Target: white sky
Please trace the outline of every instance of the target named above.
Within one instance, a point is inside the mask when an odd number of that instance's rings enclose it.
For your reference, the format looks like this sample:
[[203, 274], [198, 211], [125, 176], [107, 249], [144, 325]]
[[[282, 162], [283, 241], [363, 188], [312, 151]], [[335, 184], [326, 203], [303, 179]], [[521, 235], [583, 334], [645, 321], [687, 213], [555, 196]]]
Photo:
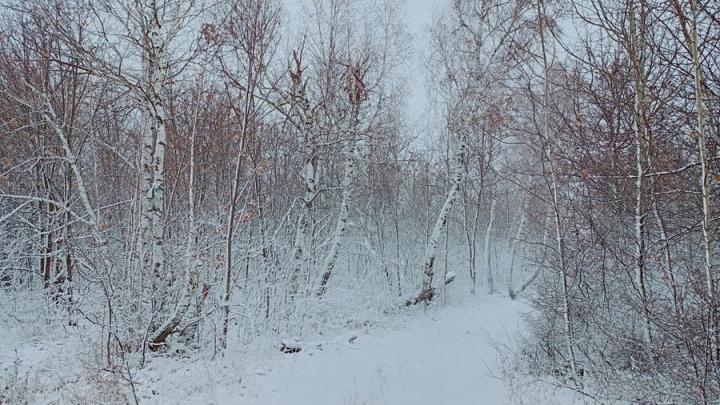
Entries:
[[413, 38], [413, 60], [411, 63], [412, 73], [409, 77], [408, 88], [409, 92], [408, 107], [411, 116], [418, 117], [425, 115], [429, 113], [429, 102], [425, 86], [425, 79], [426, 73], [423, 66], [422, 57], [429, 44], [429, 28], [435, 11], [440, 7], [446, 3], [446, 0], [406, 0], [406, 10], [407, 16], [406, 23], [409, 31]]

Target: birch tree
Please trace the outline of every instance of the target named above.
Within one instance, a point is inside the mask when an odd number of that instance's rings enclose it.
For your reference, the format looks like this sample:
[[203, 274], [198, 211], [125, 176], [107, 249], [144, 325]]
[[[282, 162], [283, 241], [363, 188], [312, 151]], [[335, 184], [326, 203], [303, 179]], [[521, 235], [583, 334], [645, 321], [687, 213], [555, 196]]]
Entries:
[[542, 76], [543, 86], [541, 125], [541, 132], [544, 173], [550, 179], [547, 183], [549, 191], [551, 208], [555, 227], [556, 253], [561, 281], [564, 325], [566, 353], [571, 373], [571, 378], [576, 384], [579, 376], [575, 352], [575, 344], [570, 293], [570, 285], [569, 268], [566, 247], [566, 242], [562, 218], [561, 193], [557, 169], [557, 164], [554, 160], [553, 155], [555, 147], [550, 134], [550, 90], [549, 71], [550, 67], [546, 45], [546, 23], [545, 4], [543, 0], [537, 0], [536, 5], [538, 24], [538, 32], [541, 51]]
[[304, 189], [302, 200], [302, 211], [298, 219], [292, 256], [294, 261], [290, 281], [290, 296], [293, 297], [298, 294], [301, 268], [304, 256], [309, 254], [310, 243], [308, 233], [314, 230], [313, 202], [320, 192], [320, 177], [319, 158], [320, 153], [315, 125], [315, 115], [305, 90], [307, 83], [303, 77], [302, 52], [293, 51], [293, 57], [294, 69], [290, 71], [292, 83], [291, 96], [293, 100], [293, 111], [296, 118], [295, 125], [301, 130], [303, 145], [303, 160], [302, 177]]
[[196, 153], [196, 135], [198, 127], [198, 118], [200, 111], [200, 103], [205, 92], [203, 86], [204, 75], [201, 73], [196, 91], [195, 102], [189, 135], [190, 153], [189, 159], [188, 200], [189, 221], [188, 226], [186, 252], [186, 267], [184, 285], [181, 297], [173, 314], [157, 330], [151, 341], [151, 348], [156, 349], [163, 345], [168, 337], [177, 329], [190, 307], [197, 290], [200, 276], [200, 267], [202, 263], [197, 254], [196, 195], [195, 173]]
[[448, 220], [451, 211], [457, 200], [463, 178], [465, 159], [465, 144], [462, 133], [457, 136], [457, 148], [454, 155], [454, 165], [451, 180], [451, 185], [447, 195], [433, 227], [425, 252], [422, 272], [423, 276], [421, 289], [417, 296], [407, 300], [406, 305], [415, 305], [421, 303], [429, 303], [434, 298], [435, 290], [433, 283], [435, 274], [435, 263], [437, 256], [436, 250], [439, 242]]
[[216, 58], [221, 73], [228, 83], [227, 90], [232, 101], [232, 110], [239, 123], [238, 143], [230, 192], [230, 198], [225, 233], [225, 260], [223, 302], [223, 326], [219, 344], [222, 348], [226, 348], [230, 317], [230, 308], [234, 277], [234, 244], [243, 175], [243, 164], [250, 138], [257, 136], [260, 121], [267, 108], [264, 100], [268, 97], [262, 92], [272, 80], [268, 69], [274, 54], [279, 15], [279, 7], [272, 1], [249, 1], [229, 4], [226, 12], [230, 17], [220, 26], [206, 26], [208, 38], [217, 45]]
[[[645, 71], [643, 54], [645, 50], [644, 32], [646, 29], [643, 17], [646, 13], [644, 2], [640, 2], [640, 18], [638, 19], [635, 7], [635, 2], [629, 2], [628, 7], [629, 39], [628, 49], [635, 76], [634, 118], [636, 174], [635, 234], [637, 246], [636, 252], [637, 262], [636, 270], [638, 287], [645, 320], [644, 332], [646, 344], [650, 344], [652, 340], [650, 320], [651, 314], [648, 299], [645, 258], [646, 253], [645, 228], [645, 222], [648, 215], [645, 201], [646, 187], [645, 183], [646, 167], [648, 163], [648, 146], [649, 140], [647, 118], [647, 101], [645, 95]], [[639, 20], [640, 26], [636, 27]]]
[[359, 156], [358, 143], [362, 142], [360, 123], [360, 110], [362, 105], [367, 99], [367, 88], [364, 80], [368, 68], [365, 61], [350, 64], [347, 71], [347, 90], [350, 107], [347, 144], [344, 159], [344, 171], [341, 185], [342, 195], [335, 229], [331, 236], [330, 249], [325, 258], [319, 288], [317, 292], [318, 297], [324, 295], [330, 277], [336, 265], [341, 246], [341, 242], [347, 229], [351, 202]]
[[488, 223], [485, 234], [484, 245], [484, 256], [486, 264], [487, 290], [490, 295], [494, 294], [495, 288], [493, 273], [493, 268], [491, 264], [491, 256], [490, 252], [493, 227], [494, 227], [495, 219], [496, 204], [497, 200], [494, 196], [492, 199]]
[[711, 178], [709, 166], [709, 154], [707, 143], [709, 138], [706, 127], [706, 96], [698, 42], [698, 29], [697, 25], [698, 5], [697, 0], [689, 0], [689, 16], [685, 15], [685, 10], [677, 0], [673, 0], [672, 3], [676, 13], [685, 42], [685, 47], [692, 61], [693, 83], [696, 113], [696, 133], [701, 171], [700, 176], [700, 184], [702, 196], [702, 229], [704, 244], [706, 292], [709, 308], [708, 335], [711, 342], [711, 350], [714, 354], [716, 360], [720, 360], [720, 333], [716, 293], [715, 268], [717, 264], [714, 251], [713, 224], [713, 202], [711, 188]]

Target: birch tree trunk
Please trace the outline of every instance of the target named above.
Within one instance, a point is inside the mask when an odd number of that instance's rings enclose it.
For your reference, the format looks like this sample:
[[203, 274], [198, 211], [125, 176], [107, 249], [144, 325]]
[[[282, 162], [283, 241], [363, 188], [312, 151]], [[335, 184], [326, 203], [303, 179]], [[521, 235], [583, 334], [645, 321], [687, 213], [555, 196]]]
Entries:
[[490, 256], [491, 238], [492, 232], [495, 220], [495, 211], [497, 199], [493, 196], [491, 203], [488, 226], [487, 226], [485, 235], [484, 244], [484, 257], [486, 261], [486, 277], [488, 294], [492, 295], [495, 291], [493, 272], [491, 265], [491, 254]]
[[360, 139], [359, 127], [360, 121], [360, 108], [362, 103], [367, 100], [366, 86], [364, 82], [364, 74], [362, 63], [349, 66], [346, 74], [347, 84], [346, 88], [350, 102], [350, 124], [348, 132], [350, 136], [345, 161], [344, 173], [342, 183], [342, 197], [335, 229], [331, 241], [331, 246], [325, 260], [319, 288], [316, 295], [321, 298], [326, 291], [328, 282], [337, 261], [342, 241], [348, 225], [349, 209], [353, 192], [356, 167], [359, 161], [358, 143]]
[[162, 37], [162, 11], [155, 0], [151, 0], [143, 9], [142, 18], [147, 25], [146, 40], [143, 44], [144, 80], [143, 100], [144, 104], [141, 162], [142, 170], [142, 190], [140, 245], [142, 268], [142, 277], [152, 274], [152, 307], [154, 312], [160, 311], [164, 306], [164, 295], [162, 278], [165, 274], [164, 232], [165, 224], [164, 206], [165, 202], [165, 155], [166, 141], [165, 115], [163, 95], [166, 72], [165, 43]]
[[628, 6], [628, 17], [630, 41], [628, 51], [634, 69], [634, 88], [635, 92], [633, 113], [634, 117], [633, 129], [635, 136], [636, 182], [635, 228], [636, 250], [636, 283], [640, 294], [641, 308], [644, 322], [643, 337], [646, 344], [650, 344], [652, 340], [645, 265], [646, 245], [645, 239], [646, 227], [645, 223], [647, 215], [645, 204], [645, 167], [647, 160], [649, 138], [645, 107], [645, 72], [643, 64], [644, 40], [644, 25], [640, 27], [639, 34], [636, 25], [635, 1], [629, 1]]
[[434, 271], [434, 266], [436, 258], [436, 250], [443, 231], [447, 223], [448, 217], [457, 199], [464, 173], [466, 146], [464, 139], [460, 139], [456, 156], [455, 169], [451, 179], [451, 186], [444, 203], [440, 211], [429, 239], [425, 254], [425, 258], [423, 268], [423, 280], [421, 290], [417, 296], [406, 301], [407, 306], [414, 305], [424, 302], [429, 302], [433, 299], [435, 292], [433, 285]]
[[303, 147], [304, 161], [302, 176], [304, 190], [302, 211], [298, 220], [293, 252], [289, 294], [291, 299], [296, 296], [299, 290], [299, 279], [304, 255], [308, 254], [308, 228], [313, 228], [313, 202], [319, 192], [319, 178], [318, 157], [319, 153], [314, 125], [315, 121], [313, 112], [303, 86], [302, 79], [303, 71], [300, 58], [295, 51], [293, 55], [296, 65], [296, 69], [291, 75], [293, 82], [293, 89], [292, 94], [300, 108], [297, 114], [298, 122], [303, 133]]
[[224, 281], [223, 306], [223, 322], [222, 333], [219, 344], [221, 348], [226, 348], [230, 317], [230, 307], [231, 295], [233, 284], [232, 278], [233, 262], [233, 242], [238, 204], [240, 193], [240, 183], [242, 172], [242, 164], [246, 146], [248, 132], [249, 116], [252, 109], [251, 105], [254, 94], [250, 91], [250, 87], [254, 89], [253, 81], [249, 75], [248, 82], [248, 86], [244, 97], [245, 101], [242, 116], [242, 121], [240, 135], [240, 145], [235, 167], [231, 189], [231, 193], [227, 223], [225, 243], [225, 251], [226, 255]]
[[189, 309], [198, 286], [199, 276], [200, 271], [199, 262], [195, 256], [196, 248], [196, 237], [195, 190], [195, 141], [197, 129], [197, 123], [203, 89], [201, 84], [197, 90], [197, 96], [195, 109], [193, 119], [193, 123], [190, 135], [190, 144], [188, 198], [188, 210], [189, 214], [188, 223], [188, 237], [186, 247], [186, 267], [185, 287], [181, 298], [172, 316], [160, 327], [151, 340], [150, 348], [156, 350], [163, 346], [166, 340], [176, 329]]
[[706, 291], [709, 308], [708, 336], [710, 340], [710, 350], [716, 361], [720, 362], [720, 330], [718, 330], [718, 312], [715, 288], [715, 276], [716, 258], [714, 253], [713, 222], [713, 213], [709, 159], [709, 153], [707, 145], [708, 137], [705, 122], [707, 113], [705, 104], [704, 83], [698, 42], [697, 23], [698, 4], [696, 0], [689, 0], [690, 14], [689, 22], [682, 6], [678, 0], [673, 0], [673, 2], [692, 62], [693, 71], [695, 103], [697, 111], [697, 140], [700, 158], [701, 173], [699, 181], [701, 189], [703, 213], [702, 224], [704, 241], [703, 245], [705, 264]]
[[536, 4], [539, 22], [539, 33], [542, 52], [543, 78], [543, 128], [542, 132], [543, 140], [543, 152], [547, 160], [550, 173], [550, 191], [555, 224], [557, 251], [559, 262], [561, 280], [566, 349], [573, 380], [577, 383], [578, 373], [574, 349], [574, 339], [573, 324], [569, 291], [569, 281], [565, 242], [560, 209], [558, 177], [553, 159], [549, 130], [549, 97], [550, 85], [548, 76], [549, 70], [545, 38], [545, 11], [544, 0], [537, 0]]
[[471, 226], [469, 220], [467, 213], [467, 209], [468, 201], [467, 194], [464, 189], [463, 196], [463, 224], [468, 252], [469, 271], [471, 279], [471, 294], [475, 294], [476, 290], [477, 274], [476, 268], [477, 262], [476, 258], [477, 254], [476, 242], [477, 236], [482, 191], [477, 192], [477, 199], [475, 203], [475, 210]]
[[[343, 238], [347, 228], [349, 215], [349, 206], [351, 201], [358, 154], [356, 140], [354, 137], [349, 142], [348, 149], [346, 153], [344, 172], [342, 183], [342, 196], [336, 226], [332, 236], [330, 249], [325, 259], [319, 288], [316, 294], [318, 297], [322, 297], [326, 291], [329, 279], [336, 265]], [[353, 126], [357, 129], [357, 116], [354, 112], [355, 117]]]
[[[546, 255], [544, 250], [540, 262], [531, 275], [527, 279], [517, 290], [509, 289], [509, 297], [514, 300], [518, 296], [528, 288], [538, 277], [540, 273], [545, 265], [546, 259]], [[549, 209], [545, 214], [543, 221], [543, 234], [542, 241], [540, 246], [544, 247], [547, 246], [548, 240], [548, 219], [550, 215]]]
[[526, 220], [527, 216], [527, 212], [528, 200], [525, 200], [522, 209], [521, 216], [515, 237], [514, 237], [511, 245], [511, 249], [510, 253], [511, 259], [508, 278], [508, 291], [512, 291], [513, 287], [513, 275], [515, 260], [517, 249], [517, 245], [524, 230]]

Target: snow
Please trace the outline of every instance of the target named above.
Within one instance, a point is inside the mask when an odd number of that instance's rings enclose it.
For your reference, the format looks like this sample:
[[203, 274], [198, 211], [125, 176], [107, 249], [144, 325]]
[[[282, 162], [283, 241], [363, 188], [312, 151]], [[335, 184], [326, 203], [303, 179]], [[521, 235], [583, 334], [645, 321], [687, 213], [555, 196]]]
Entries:
[[491, 299], [470, 307], [450, 307], [422, 314], [396, 330], [382, 330], [359, 336], [354, 342], [336, 346], [320, 352], [288, 356], [278, 361], [277, 368], [267, 375], [255, 377], [248, 382], [247, 395], [249, 404], [278, 405], [297, 403], [298, 398], [306, 399], [308, 404], [479, 404], [508, 404], [508, 394], [498, 371], [497, 354], [489, 339], [505, 337], [518, 327], [517, 305], [505, 305], [507, 301], [500, 299]]
[[[237, 344], [227, 350], [225, 356], [211, 351], [189, 352], [184, 355], [152, 355], [143, 369], [133, 369], [134, 387], [140, 404], [353, 405], [392, 405], [396, 404], [431, 405], [577, 404], [565, 392], [563, 398], [546, 384], [539, 390], [528, 389], [528, 382], [502, 372], [509, 367], [500, 360], [502, 351], [515, 350], [525, 325], [523, 314], [531, 311], [527, 304], [499, 296], [454, 297], [452, 303], [442, 303], [444, 297], [440, 294], [432, 305], [407, 308], [358, 329], [345, 331], [334, 336], [316, 336], [311, 339], [258, 337], [257, 341], [247, 345]], [[76, 334], [70, 329], [31, 339], [26, 336], [3, 333], [4, 340], [0, 344], [4, 374], [12, 371], [15, 362], [20, 364], [18, 388], [35, 387], [27, 396], [30, 403], [111, 403], [122, 402], [122, 396], [113, 396], [111, 376], [91, 371], [92, 358], [97, 355], [89, 343], [70, 337]], [[281, 343], [302, 347], [302, 351], [295, 353], [281, 353]], [[126, 384], [124, 398], [133, 398]]]
[[[529, 310], [526, 305], [500, 296], [474, 297], [465, 302], [442, 306], [419, 307], [392, 319], [383, 326], [357, 331], [351, 331], [323, 342], [304, 342], [302, 352], [283, 355], [275, 344], [272, 351], [253, 353], [231, 353], [225, 358], [180, 365], [177, 359], [155, 360], [152, 365], [137, 375], [143, 394], [140, 402], [160, 404], [181, 403], [271, 405], [369, 405], [374, 404], [491, 405], [518, 404], [517, 399], [511, 399], [499, 360], [497, 346], [512, 347], [524, 324], [520, 314]], [[544, 402], [534, 399], [527, 403], [540, 404]], [[148, 395], [148, 389], [154, 390], [157, 395]], [[552, 399], [546, 404], [560, 404]]]

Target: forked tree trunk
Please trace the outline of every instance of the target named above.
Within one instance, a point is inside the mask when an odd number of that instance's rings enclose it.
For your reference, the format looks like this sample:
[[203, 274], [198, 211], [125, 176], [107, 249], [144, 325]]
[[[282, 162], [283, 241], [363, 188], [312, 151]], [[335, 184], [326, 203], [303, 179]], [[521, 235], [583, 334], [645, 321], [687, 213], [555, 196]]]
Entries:
[[319, 288], [316, 294], [318, 297], [322, 297], [326, 291], [329, 280], [338, 258], [343, 238], [347, 229], [349, 216], [349, 207], [352, 196], [357, 160], [357, 151], [356, 140], [352, 139], [348, 147], [342, 184], [342, 196], [336, 226], [332, 237], [330, 249], [325, 260]]
[[199, 86], [198, 91], [192, 127], [190, 135], [190, 151], [188, 197], [189, 223], [188, 224], [188, 236], [186, 248], [186, 270], [185, 285], [182, 296], [173, 314], [155, 333], [149, 346], [151, 349], [156, 350], [162, 347], [165, 343], [167, 339], [176, 329], [189, 309], [198, 286], [199, 276], [200, 270], [198, 261], [195, 256], [196, 248], [196, 233], [195, 198], [195, 140], [197, 128], [197, 123], [203, 86]]
[[349, 211], [354, 185], [356, 167], [359, 162], [359, 156], [358, 143], [360, 139], [359, 129], [360, 109], [362, 102], [366, 100], [365, 86], [363, 74], [360, 70], [360, 64], [348, 68], [347, 76], [348, 82], [348, 94], [351, 106], [350, 114], [349, 141], [347, 154], [345, 158], [345, 166], [342, 184], [342, 197], [336, 225], [331, 241], [331, 246], [324, 263], [320, 284], [316, 295], [321, 298], [326, 291], [328, 282], [336, 264], [342, 242], [348, 225]]
[[308, 253], [308, 228], [313, 228], [313, 203], [319, 192], [318, 148], [316, 139], [314, 115], [302, 83], [302, 75], [303, 71], [298, 53], [294, 51], [293, 55], [296, 64], [295, 71], [291, 75], [293, 82], [292, 94], [299, 107], [296, 114], [298, 121], [296, 125], [300, 126], [303, 133], [303, 147], [304, 161], [302, 176], [304, 190], [302, 211], [298, 220], [293, 250], [289, 292], [290, 300], [297, 295], [300, 288], [300, 276], [303, 260]]

